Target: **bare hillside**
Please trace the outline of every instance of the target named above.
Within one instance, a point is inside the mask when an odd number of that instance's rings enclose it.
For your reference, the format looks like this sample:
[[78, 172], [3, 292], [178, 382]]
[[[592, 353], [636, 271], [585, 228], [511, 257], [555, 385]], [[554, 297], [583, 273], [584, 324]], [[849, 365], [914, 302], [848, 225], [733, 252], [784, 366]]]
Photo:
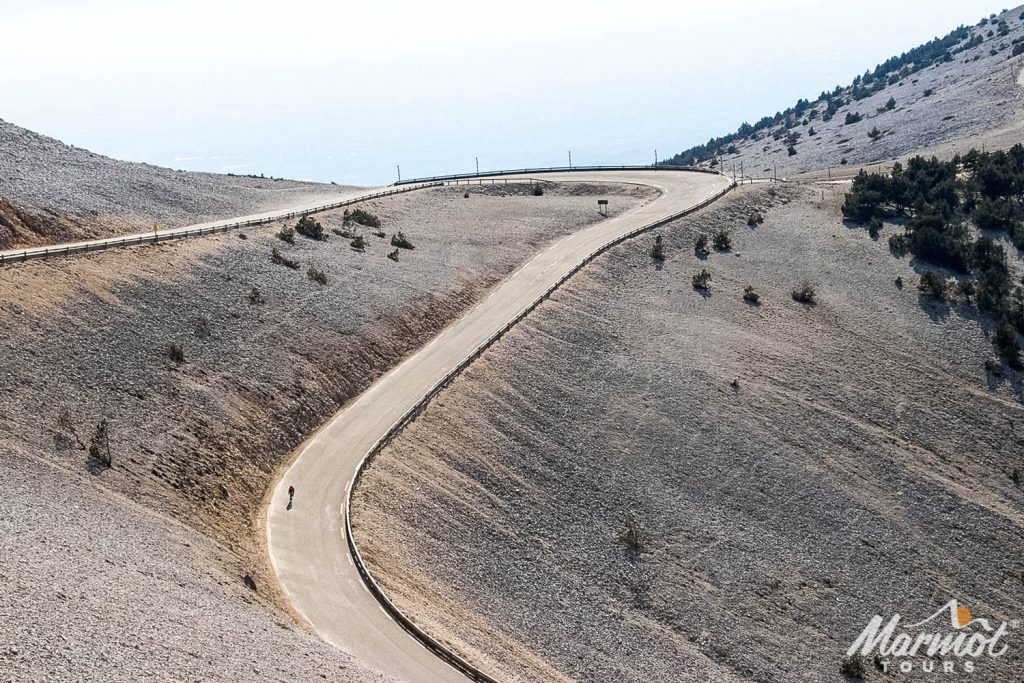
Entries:
[[[474, 303], [544, 244], [599, 219], [594, 192], [609, 198], [613, 215], [650, 199], [652, 190], [632, 186], [548, 185], [543, 196], [534, 196], [528, 183], [486, 187], [433, 189], [397, 196], [362, 206], [381, 219], [383, 232], [345, 221], [342, 211], [317, 216], [328, 238], [320, 242], [294, 234], [294, 245], [276, 236], [283, 224], [194, 240], [13, 265], [0, 269], [0, 415], [0, 455], [6, 462], [38, 462], [23, 477], [41, 476], [28, 524], [18, 502], [4, 508], [4, 546], [32, 549], [20, 557], [5, 556], [0, 571], [38, 575], [38, 583], [18, 584], [12, 618], [20, 621], [12, 646], [20, 652], [19, 669], [42, 679], [66, 666], [55, 661], [60, 624], [57, 612], [29, 610], [52, 572], [89, 573], [98, 565], [123, 611], [104, 612], [101, 605], [75, 603], [82, 616], [80, 632], [124, 629], [146, 640], [168, 637], [176, 650], [200, 653], [197, 664], [219, 652], [207, 642], [226, 609], [246, 611], [246, 621], [224, 638], [223, 648], [244, 640], [244, 630], [275, 621], [256, 609], [274, 610], [277, 584], [266, 564], [260, 506], [275, 473], [300, 443], [342, 405]], [[159, 591], [178, 538], [194, 538], [196, 529], [215, 541], [203, 558], [167, 591], [190, 608], [180, 622], [162, 627], [126, 615], [155, 614], [149, 593]], [[253, 642], [247, 653], [270, 680], [298, 680], [276, 670], [281, 647], [305, 648], [301, 637], [292, 633]], [[113, 467], [109, 469], [86, 451], [101, 421], [108, 420]], [[66, 647], [72, 660], [96, 658], [88, 638], [76, 636]], [[164, 532], [178, 527], [123, 503], [121, 495], [189, 526], [191, 530]], [[125, 539], [140, 539], [139, 563], [158, 566], [153, 573], [123, 558]], [[0, 477], [0, 498], [21, 501], [20, 478]], [[400, 232], [413, 244], [391, 260], [391, 238]], [[61, 518], [51, 500], [84, 507]], [[336, 232], [355, 233], [366, 242], [361, 250]], [[59, 566], [46, 559], [49, 546], [61, 549]], [[245, 573], [256, 579], [255, 592], [242, 585]], [[225, 672], [240, 662], [241, 653], [222, 663]], [[316, 659], [295, 673], [324, 669]], [[201, 574], [206, 563], [217, 564], [213, 578]], [[98, 545], [86, 541], [93, 533], [109, 539]], [[125, 509], [124, 528], [111, 527]], [[187, 621], [209, 619], [187, 632]], [[240, 594], [256, 606], [237, 605]]]
[[328, 201], [352, 188], [314, 183], [180, 171], [139, 163], [123, 162], [80, 149], [0, 120], [0, 249], [151, 230], [153, 223], [166, 228]]
[[[950, 48], [951, 61], [942, 61], [917, 72], [905, 67], [883, 77], [884, 87], [858, 99], [854, 87], [847, 86], [831, 94], [838, 106], [826, 121], [827, 100], [815, 98], [799, 111], [780, 112], [769, 126], [733, 141], [713, 146], [713, 156], [701, 165], [719, 167], [728, 173], [764, 176], [777, 172], [780, 177], [830, 168], [834, 174], [843, 172], [843, 166], [853, 167], [887, 162], [928, 149], [951, 156], [959, 149], [955, 141], [970, 138], [981, 145], [1008, 147], [1021, 140], [1024, 118], [1021, 114], [1024, 92], [1018, 80], [1024, 67], [1024, 55], [1014, 55], [1015, 42], [1024, 41], [1024, 6], [1001, 14], [969, 29], [964, 39]], [[674, 163], [691, 163], [693, 154], [683, 152]], [[1000, 32], [1000, 20], [1006, 23], [1005, 35]]]
[[[547, 680], [546, 669], [575, 681], [836, 681], [846, 648], [874, 614], [924, 618], [953, 597], [990, 619], [1012, 621], [1024, 613], [1024, 493], [1019, 482], [1024, 465], [1024, 375], [1011, 372], [999, 378], [986, 375], [983, 364], [993, 353], [985, 322], [969, 307], [932, 305], [918, 299], [916, 261], [892, 258], [884, 243], [841, 223], [838, 190], [792, 186], [776, 189], [743, 188], [723, 203], [662, 230], [667, 258], [661, 267], [649, 256], [654, 234], [627, 242], [595, 261], [473, 364], [372, 464], [355, 494], [356, 535], [373, 572], [389, 594], [423, 626], [505, 681]], [[980, 660], [971, 681], [1015, 681], [1024, 663], [1020, 631], [1011, 631], [1007, 656]], [[695, 257], [694, 237], [723, 228], [732, 231], [732, 250]], [[919, 669], [911, 676], [868, 674], [868, 680], [962, 680], [963, 676], [923, 675]], [[816, 304], [798, 304], [790, 294], [806, 280], [816, 289]], [[623, 543], [629, 517], [640, 527], [641, 548]], [[705, 268], [710, 274], [710, 292], [696, 291], [691, 278]], [[751, 229], [745, 219], [756, 210], [764, 213], [764, 224]], [[742, 297], [748, 285], [761, 296], [757, 305]]]
[[37, 459], [0, 448], [3, 506], [0, 510], [0, 535], [5, 549], [0, 555], [0, 578], [4, 586], [0, 609], [0, 679], [10, 682], [91, 681], [104, 683], [150, 681], [259, 683], [325, 680], [348, 682], [384, 682], [392, 680], [368, 669], [348, 655], [313, 636], [300, 631], [262, 607], [242, 580], [244, 569], [223, 565], [224, 551], [204, 535], [152, 513], [100, 487], [90, 474], [76, 475]]

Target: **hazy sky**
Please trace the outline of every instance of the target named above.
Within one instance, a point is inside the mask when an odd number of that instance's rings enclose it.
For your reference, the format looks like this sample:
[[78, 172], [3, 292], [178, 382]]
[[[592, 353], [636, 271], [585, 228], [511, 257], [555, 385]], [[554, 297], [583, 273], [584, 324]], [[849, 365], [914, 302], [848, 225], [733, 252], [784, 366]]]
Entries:
[[472, 170], [477, 155], [482, 169], [564, 164], [571, 148], [575, 164], [647, 163], [657, 148], [662, 158], [844, 82], [892, 55], [1003, 8], [987, 2], [934, 0], [827, 2], [806, 0], [689, 2], [520, 0], [516, 2], [257, 0], [246, 1], [0, 0], [4, 31], [0, 43], [0, 118], [111, 156], [187, 169], [275, 175], [362, 184], [390, 183], [400, 163], [403, 177]]

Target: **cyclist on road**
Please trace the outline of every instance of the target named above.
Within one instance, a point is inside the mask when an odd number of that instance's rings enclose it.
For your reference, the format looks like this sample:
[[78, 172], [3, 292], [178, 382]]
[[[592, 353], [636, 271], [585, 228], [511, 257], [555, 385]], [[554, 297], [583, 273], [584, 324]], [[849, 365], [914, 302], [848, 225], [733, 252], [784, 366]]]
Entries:
[[291, 507], [295, 491], [294, 486], [289, 486], [288, 490], [289, 500], [289, 504], [288, 502], [289, 507]]

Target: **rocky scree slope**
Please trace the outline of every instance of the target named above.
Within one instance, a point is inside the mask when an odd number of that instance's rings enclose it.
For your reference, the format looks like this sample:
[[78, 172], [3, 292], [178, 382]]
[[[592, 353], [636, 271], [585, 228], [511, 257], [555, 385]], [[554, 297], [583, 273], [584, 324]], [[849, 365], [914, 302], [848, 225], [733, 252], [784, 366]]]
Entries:
[[[831, 167], [833, 175], [843, 174], [843, 166], [854, 167], [886, 162], [928, 149], [951, 156], [957, 151], [956, 140], [975, 137], [977, 147], [1008, 147], [1022, 139], [1024, 118], [1021, 114], [1024, 91], [1018, 81], [1024, 64], [1024, 54], [1013, 54], [1024, 41], [1024, 6], [998, 15], [970, 28], [964, 38], [950, 49], [951, 58], [912, 73], [910, 68], [899, 69], [875, 82], [885, 84], [879, 91], [870, 86], [847, 86], [830, 93], [837, 107], [826, 122], [827, 101], [819, 98], [771, 117], [771, 125], [730, 142], [712, 146], [709, 157], [700, 163], [731, 173], [762, 176], [777, 172], [780, 178]], [[664, 162], [686, 164], [693, 162], [693, 152], [685, 152]], [[868, 94], [860, 100], [854, 96], [857, 91]], [[1005, 22], [1005, 35], [1001, 33], [999, 21]]]
[[351, 188], [315, 183], [178, 171], [141, 163], [123, 162], [80, 149], [0, 120], [0, 249], [47, 244], [152, 230], [153, 224], [168, 228], [298, 206], [329, 202]]
[[[362, 206], [382, 220], [381, 230], [348, 222], [341, 211], [316, 216], [328, 238], [322, 242], [295, 235], [291, 244], [277, 236], [282, 224], [193, 240], [0, 267], [0, 414], [0, 452], [11, 458], [35, 457], [75, 475], [93, 471], [95, 485], [117, 492], [203, 532], [219, 542], [226, 571], [240, 584], [243, 573], [257, 579], [252, 598], [269, 608], [278, 597], [262, 546], [262, 503], [270, 482], [298, 445], [344, 404], [476, 301], [545, 243], [599, 219], [593, 192], [609, 197], [613, 214], [651, 199], [651, 190], [634, 186], [548, 185], [543, 196], [533, 196], [529, 184], [463, 189], [441, 188], [391, 197]], [[109, 426], [113, 468], [107, 468], [85, 450], [103, 419]], [[416, 249], [395, 249], [390, 238], [401, 231]], [[338, 233], [355, 234], [366, 243], [359, 249]]]
[[[1024, 492], [1020, 484], [1024, 463], [1024, 379], [1019, 372], [996, 380], [981, 369], [992, 352], [983, 323], [968, 309], [923, 305], [916, 290], [918, 263], [892, 257], [885, 247], [890, 225], [878, 241], [840, 221], [841, 190], [791, 186], [769, 190], [755, 186], [740, 189], [722, 203], [658, 231], [664, 240], [665, 262], [651, 258], [654, 234], [627, 242], [597, 259], [467, 369], [371, 464], [355, 493], [355, 534], [372, 572], [389, 595], [422, 626], [504, 681], [544, 680], [550, 670], [571, 681], [836, 681], [846, 648], [874, 614], [926, 617], [954, 596], [979, 616], [1011, 621], [1024, 612]], [[1024, 664], [1017, 634], [1006, 657], [978, 661], [977, 681], [1010, 681]], [[732, 249], [696, 256], [695, 236], [730, 230]], [[806, 281], [817, 291], [813, 304], [795, 302], [791, 294]], [[639, 526], [640, 548], [624, 543], [629, 518]], [[707, 269], [711, 289], [696, 290], [692, 276]], [[759, 302], [743, 300], [747, 286], [759, 294]], [[763, 225], [747, 226], [753, 213], [763, 213]], [[919, 680], [921, 671], [884, 680]]]

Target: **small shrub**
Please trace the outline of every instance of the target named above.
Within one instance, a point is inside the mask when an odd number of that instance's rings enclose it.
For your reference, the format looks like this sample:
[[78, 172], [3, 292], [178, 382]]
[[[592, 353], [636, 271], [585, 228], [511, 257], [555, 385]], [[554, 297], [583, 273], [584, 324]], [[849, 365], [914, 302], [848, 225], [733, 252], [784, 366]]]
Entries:
[[178, 342], [172, 342], [168, 347], [167, 354], [170, 360], [176, 363], [183, 363], [185, 360], [183, 345]]
[[704, 291], [709, 291], [710, 289], [711, 274], [706, 269], [702, 269], [699, 273], [694, 275], [692, 279], [693, 287], [696, 289]]
[[816, 290], [810, 283], [805, 281], [795, 290], [791, 294], [793, 299], [799, 303], [810, 304], [815, 304]]
[[260, 291], [257, 287], [253, 287], [250, 291], [248, 295], [248, 300], [250, 305], [257, 305], [265, 303], [265, 301]]
[[794, 156], [798, 154], [797, 150], [796, 150], [795, 146], [789, 146], [787, 150], [788, 156]]
[[401, 231], [391, 236], [391, 245], [395, 247], [412, 250], [416, 248], [413, 245], [404, 235]]
[[868, 137], [874, 142], [880, 139], [884, 134], [876, 127], [871, 128], [873, 129], [868, 133]]
[[946, 298], [948, 287], [946, 277], [937, 271], [933, 270], [928, 270], [922, 274], [918, 288], [918, 290], [933, 299], [943, 302]]
[[896, 101], [894, 97], [890, 97], [890, 98], [886, 103], [884, 107], [885, 111], [892, 111], [896, 106]]
[[1011, 324], [1005, 320], [1000, 320], [996, 327], [995, 334], [993, 340], [994, 345], [1001, 354], [1009, 366], [1015, 370], [1020, 370], [1024, 369], [1024, 364], [1021, 359], [1019, 346], [1017, 340], [1017, 332]]
[[361, 251], [365, 249], [365, 239], [362, 235], [358, 235], [354, 238], [353, 238], [350, 244], [352, 248]]
[[320, 241], [325, 240], [327, 237], [324, 232], [322, 225], [310, 216], [307, 215], [300, 218], [295, 227], [295, 231], [307, 238]]
[[934, 94], [934, 89], [930, 88], [923, 90], [923, 96], [925, 97], [929, 97]]
[[748, 227], [754, 227], [763, 224], [764, 220], [764, 216], [759, 212], [755, 211], [748, 216], [747, 223]]
[[723, 229], [716, 232], [713, 237], [713, 241], [715, 249], [721, 251], [729, 251], [731, 248], [731, 234], [726, 230]]
[[878, 216], [874, 216], [869, 219], [868, 226], [869, 235], [873, 239], [878, 239], [878, 238], [883, 227], [883, 222]]
[[624, 529], [620, 535], [620, 539], [629, 549], [638, 551], [643, 548], [645, 541], [643, 533], [639, 523], [632, 514], [628, 514], [624, 521]]
[[755, 290], [753, 286], [747, 286], [744, 290], [743, 300], [747, 302], [756, 305], [760, 303], [760, 296]]
[[346, 228], [340, 230], [332, 227], [332, 232], [336, 235], [345, 239], [353, 239], [356, 235], [356, 233]]
[[72, 417], [71, 409], [68, 406], [64, 405], [58, 409], [58, 415], [56, 420], [57, 432], [63, 435], [69, 442], [72, 437], [79, 449], [84, 450], [86, 447], [80, 438]]
[[1018, 221], [1012, 223], [1009, 233], [1011, 241], [1018, 250], [1024, 250], [1024, 223]]
[[889, 249], [895, 254], [900, 255], [904, 254], [909, 250], [910, 244], [909, 236], [905, 233], [890, 235], [889, 242]]
[[861, 655], [853, 655], [842, 658], [840, 668], [840, 673], [844, 676], [862, 680], [866, 674], [864, 663]]
[[96, 427], [90, 441], [88, 452], [91, 459], [107, 468], [112, 468], [112, 453], [110, 443], [109, 422], [104, 418]]
[[544, 192], [543, 187], [539, 184], [534, 184], [532, 192], [533, 196], [543, 196]]
[[971, 297], [975, 296], [977, 289], [974, 282], [969, 279], [961, 279], [956, 281], [956, 288], [957, 294], [964, 298], [969, 300]]
[[1001, 377], [1004, 373], [1003, 367], [1000, 362], [992, 359], [987, 359], [984, 364], [985, 370], [987, 372], [995, 377]]
[[699, 257], [706, 256], [710, 253], [708, 247], [709, 241], [707, 235], [701, 233], [695, 238], [694, 245], [694, 254]]
[[195, 331], [195, 336], [202, 339], [209, 338], [212, 334], [209, 321], [204, 317], [200, 317], [197, 321]]
[[289, 244], [294, 244], [295, 229], [290, 226], [283, 226], [276, 236], [283, 241]]
[[400, 261], [399, 260], [399, 249], [396, 248], [391, 252], [387, 254], [387, 258], [388, 258], [396, 262]]
[[321, 285], [326, 285], [328, 280], [326, 275], [323, 271], [318, 269], [311, 265], [307, 268], [307, 277], [311, 280]]
[[903, 281], [902, 276], [897, 276], [894, 281], [895, 286], [899, 289], [903, 289]]
[[862, 115], [858, 112], [848, 112], [845, 117], [845, 124], [850, 125], [855, 124], [859, 122], [863, 119]]
[[655, 244], [654, 244], [650, 252], [652, 258], [658, 261], [664, 261], [665, 258], [663, 241], [662, 236], [656, 236]]
[[346, 213], [342, 222], [354, 222], [372, 228], [380, 228], [382, 225], [381, 220], [375, 215], [361, 208], [358, 208]]
[[283, 265], [294, 270], [299, 268], [299, 263], [296, 261], [283, 256], [276, 247], [272, 249], [271, 260], [274, 264]]
[[813, 126], [809, 128], [808, 132], [808, 136], [814, 136], [818, 133], [817, 132]]

